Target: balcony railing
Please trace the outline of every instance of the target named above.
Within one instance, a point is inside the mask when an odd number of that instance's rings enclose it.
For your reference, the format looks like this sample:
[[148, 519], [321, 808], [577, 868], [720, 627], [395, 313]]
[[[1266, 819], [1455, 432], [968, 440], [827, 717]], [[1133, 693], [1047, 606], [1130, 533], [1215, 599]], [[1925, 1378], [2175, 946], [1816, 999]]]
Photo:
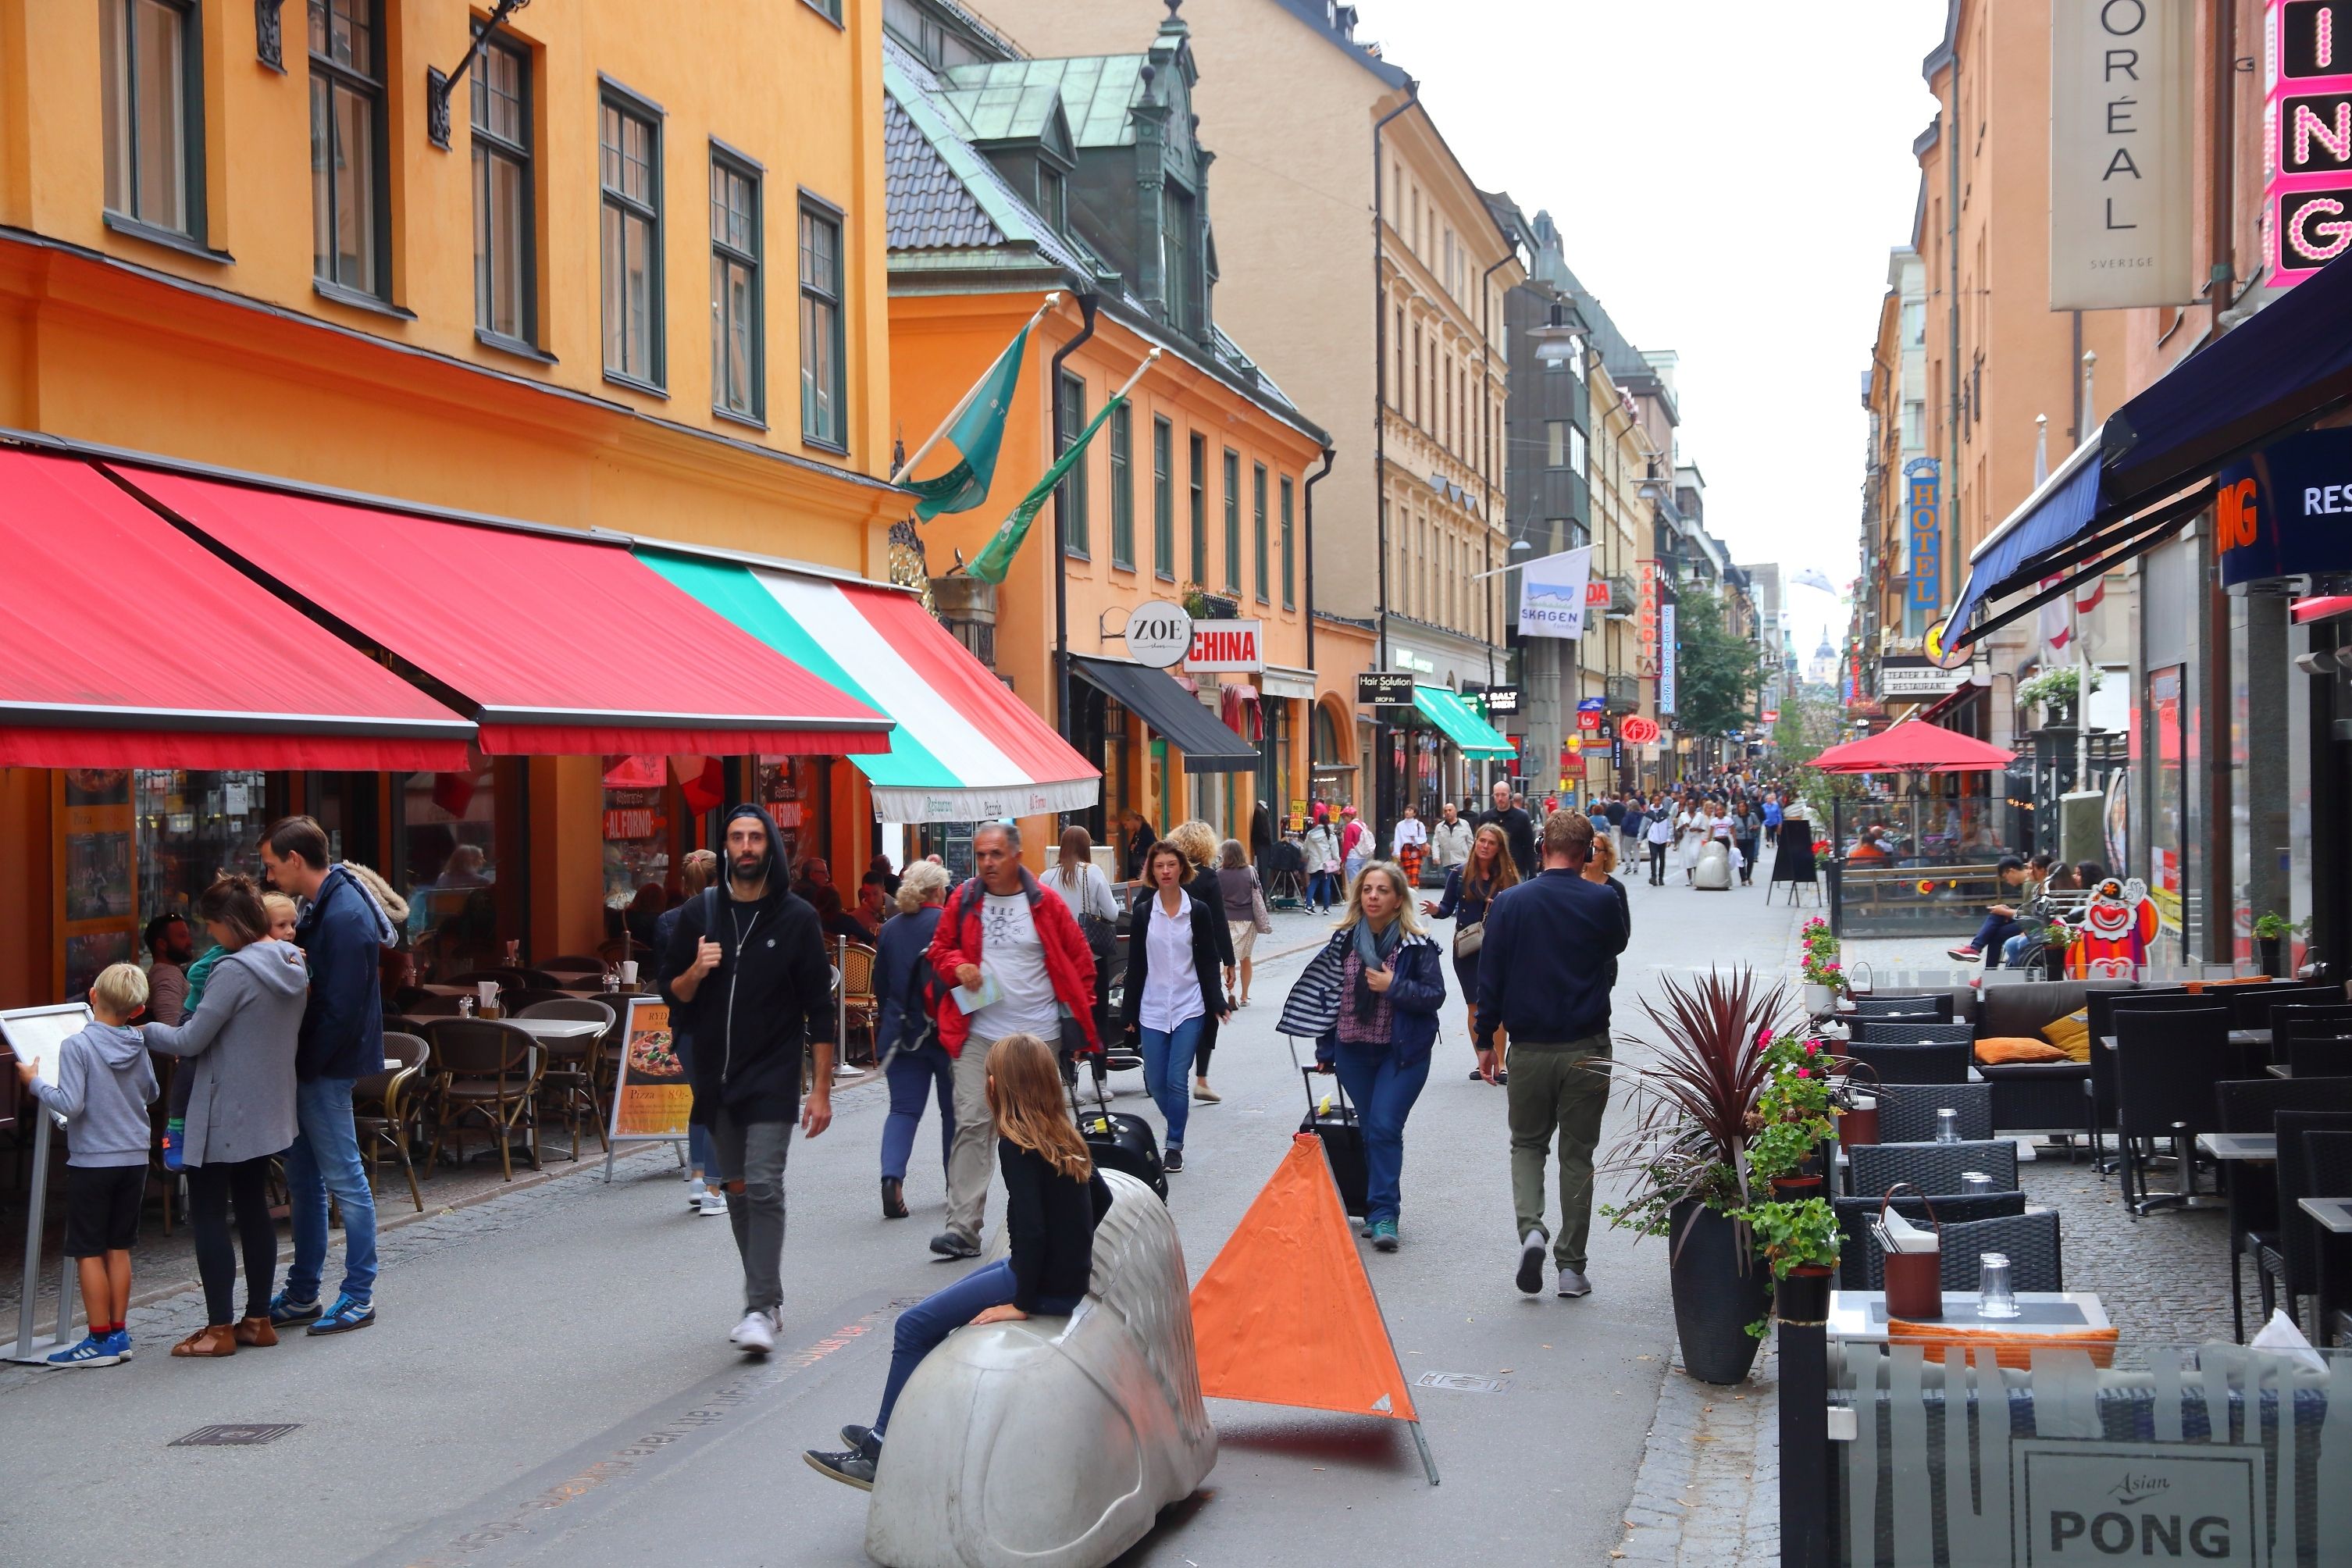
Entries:
[[1630, 576], [1612, 574], [1604, 579], [1608, 584], [1611, 595], [1607, 612], [1608, 619], [1631, 619], [1637, 612], [1637, 591], [1634, 582]]
[[1614, 713], [1626, 713], [1637, 710], [1640, 705], [1639, 680], [1633, 676], [1612, 674], [1605, 679], [1605, 700], [1608, 711]]

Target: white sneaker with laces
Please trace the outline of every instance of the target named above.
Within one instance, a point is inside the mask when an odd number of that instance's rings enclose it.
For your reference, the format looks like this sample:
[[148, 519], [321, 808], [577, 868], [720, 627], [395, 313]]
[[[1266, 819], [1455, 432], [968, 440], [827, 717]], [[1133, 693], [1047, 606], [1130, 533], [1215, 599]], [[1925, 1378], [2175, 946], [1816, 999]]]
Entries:
[[773, 1310], [758, 1310], [747, 1312], [730, 1335], [730, 1342], [747, 1352], [761, 1355], [771, 1352], [774, 1349], [777, 1317]]
[[701, 1205], [708, 1188], [704, 1179], [699, 1176], [690, 1176], [686, 1179], [686, 1200], [689, 1209], [695, 1209]]
[[704, 1190], [698, 1200], [698, 1214], [703, 1216], [723, 1216], [729, 1212], [727, 1200], [723, 1190], [714, 1187], [709, 1187]]

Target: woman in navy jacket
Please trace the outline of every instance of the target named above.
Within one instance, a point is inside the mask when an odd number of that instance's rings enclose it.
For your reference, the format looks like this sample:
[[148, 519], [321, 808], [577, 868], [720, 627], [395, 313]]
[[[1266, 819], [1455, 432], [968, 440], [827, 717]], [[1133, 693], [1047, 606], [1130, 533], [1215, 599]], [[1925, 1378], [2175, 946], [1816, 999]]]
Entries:
[[1350, 888], [1342, 921], [1320, 960], [1328, 971], [1336, 963], [1339, 993], [1337, 1023], [1317, 1040], [1318, 1070], [1335, 1072], [1357, 1109], [1365, 1142], [1369, 1198], [1366, 1232], [1381, 1252], [1397, 1250], [1403, 1125], [1428, 1077], [1440, 1012], [1446, 997], [1440, 951], [1422, 928], [1403, 871], [1389, 861], [1366, 864]]

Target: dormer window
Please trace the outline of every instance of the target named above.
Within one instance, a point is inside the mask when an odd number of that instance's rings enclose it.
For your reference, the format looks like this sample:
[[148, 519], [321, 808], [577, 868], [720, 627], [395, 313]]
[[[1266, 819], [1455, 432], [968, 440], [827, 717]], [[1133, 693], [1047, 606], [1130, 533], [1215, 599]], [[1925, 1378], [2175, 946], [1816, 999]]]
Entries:
[[1039, 212], [1057, 232], [1067, 233], [1066, 176], [1063, 172], [1041, 159], [1036, 169], [1036, 191]]
[[1163, 288], [1170, 326], [1188, 333], [1195, 331], [1198, 298], [1198, 261], [1195, 246], [1196, 226], [1193, 195], [1171, 181], [1163, 187], [1161, 236]]

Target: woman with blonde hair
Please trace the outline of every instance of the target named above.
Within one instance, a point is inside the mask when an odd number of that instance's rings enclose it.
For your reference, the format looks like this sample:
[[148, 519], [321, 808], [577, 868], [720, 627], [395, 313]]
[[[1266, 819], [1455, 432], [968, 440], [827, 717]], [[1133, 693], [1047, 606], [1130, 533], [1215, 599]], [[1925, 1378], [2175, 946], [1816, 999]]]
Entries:
[[1438, 949], [1421, 926], [1405, 876], [1392, 862], [1369, 862], [1350, 886], [1343, 917], [1326, 948], [1308, 963], [1285, 1010], [1284, 1029], [1311, 1014], [1318, 1029], [1317, 1070], [1335, 1073], [1356, 1107], [1365, 1143], [1369, 1201], [1364, 1231], [1381, 1252], [1398, 1249], [1403, 1125], [1428, 1077], [1438, 1017], [1446, 995]]
[[1076, 1310], [1090, 1287], [1094, 1233], [1114, 1201], [1067, 1110], [1055, 1050], [1034, 1035], [1015, 1033], [997, 1040], [987, 1056], [985, 1095], [998, 1137], [998, 1158], [1007, 1188], [1008, 1257], [980, 1268], [904, 1312], [896, 1324], [892, 1359], [877, 1420], [870, 1427], [845, 1426], [841, 1433], [845, 1451], [806, 1451], [805, 1462], [830, 1478], [871, 1491], [891, 1413], [908, 1379], [926, 1356], [959, 1327], [1028, 1320], [1032, 1315], [1066, 1316]]
[[[1453, 966], [1468, 1009], [1471, 1038], [1475, 1039], [1475, 1002], [1478, 993], [1478, 953], [1483, 942], [1483, 923], [1494, 899], [1520, 880], [1505, 830], [1497, 824], [1488, 823], [1477, 828], [1467, 861], [1449, 868], [1442, 902], [1423, 901], [1421, 913], [1434, 919], [1454, 921]], [[1495, 1082], [1507, 1083], [1507, 1071], [1497, 1071]], [[1486, 1075], [1474, 1066], [1469, 1076], [1480, 1079]]]
[[[1204, 822], [1196, 819], [1179, 824], [1164, 837], [1184, 856], [1190, 868], [1184, 889], [1192, 899], [1214, 910], [1223, 907], [1223, 893], [1216, 873], [1219, 842], [1215, 830]], [[1209, 1085], [1208, 1068], [1218, 1037], [1223, 996], [1213, 998], [1202, 1027], [1194, 1062], [1193, 1099], [1203, 1103], [1220, 1103], [1221, 1098]], [[1230, 994], [1235, 984], [1237, 964], [1230, 931], [1222, 920], [1217, 925], [1218, 952], [1224, 991]]]
[[908, 866], [895, 898], [899, 915], [884, 925], [877, 946], [874, 983], [879, 1004], [876, 1039], [888, 1088], [889, 1106], [881, 1140], [881, 1200], [884, 1218], [908, 1218], [903, 1185], [927, 1100], [935, 1098], [940, 1113], [943, 1169], [954, 1141], [953, 1062], [937, 1038], [936, 1018], [940, 985], [926, 957], [942, 913], [950, 879], [944, 867], [927, 860]]

